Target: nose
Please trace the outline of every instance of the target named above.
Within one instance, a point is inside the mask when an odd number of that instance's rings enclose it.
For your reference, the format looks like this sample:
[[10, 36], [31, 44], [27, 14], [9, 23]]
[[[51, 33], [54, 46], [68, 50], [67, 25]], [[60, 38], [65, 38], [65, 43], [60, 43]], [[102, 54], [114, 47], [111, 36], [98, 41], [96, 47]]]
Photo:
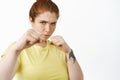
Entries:
[[48, 23], [45, 27], [45, 31], [48, 32], [50, 31], [50, 25]]

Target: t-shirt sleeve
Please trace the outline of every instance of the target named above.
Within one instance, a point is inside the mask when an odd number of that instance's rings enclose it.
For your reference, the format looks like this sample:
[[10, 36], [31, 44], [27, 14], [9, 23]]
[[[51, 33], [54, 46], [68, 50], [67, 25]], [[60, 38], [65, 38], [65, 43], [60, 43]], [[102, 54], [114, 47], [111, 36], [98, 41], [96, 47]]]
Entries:
[[[10, 44], [5, 50], [0, 57], [0, 61], [6, 54], [7, 56], [7, 54], [11, 48], [11, 47], [15, 45], [16, 42], [14, 42]], [[18, 57], [18, 63], [20, 63], [20, 57]]]
[[15, 43], [14, 41], [13, 43], [12, 43], [7, 47], [3, 53], [2, 52], [1, 58], [5, 56], [11, 48]]

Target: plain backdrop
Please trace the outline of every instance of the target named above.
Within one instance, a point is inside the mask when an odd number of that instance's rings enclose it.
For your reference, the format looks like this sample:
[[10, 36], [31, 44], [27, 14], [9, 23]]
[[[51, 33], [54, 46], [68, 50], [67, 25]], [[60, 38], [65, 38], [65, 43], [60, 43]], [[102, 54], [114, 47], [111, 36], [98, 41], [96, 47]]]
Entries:
[[[120, 80], [120, 29], [120, 0], [52, 0], [59, 6], [60, 10], [60, 15], [61, 15], [58, 21], [56, 30], [54, 34], [52, 35], [62, 35], [66, 41], [74, 51], [74, 53], [83, 71], [84, 76], [84, 80]], [[35, 0], [1, 0], [0, 3], [0, 56], [3, 52], [11, 42], [18, 40], [28, 28], [32, 28], [29, 22], [29, 10], [31, 6]]]

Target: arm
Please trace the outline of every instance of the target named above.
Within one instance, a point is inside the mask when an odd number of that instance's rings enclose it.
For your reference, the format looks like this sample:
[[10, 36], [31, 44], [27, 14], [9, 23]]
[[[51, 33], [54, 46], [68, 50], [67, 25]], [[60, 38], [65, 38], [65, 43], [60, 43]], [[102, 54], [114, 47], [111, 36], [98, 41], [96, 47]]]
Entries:
[[69, 75], [69, 79], [72, 80], [83, 80], [83, 74], [79, 64], [78, 63], [74, 55], [72, 49], [70, 52], [66, 54], [67, 58], [68, 71]]
[[31, 46], [37, 42], [39, 40], [40, 40], [39, 36], [40, 34], [34, 30], [33, 29], [29, 29], [15, 44], [13, 47], [11, 47], [7, 54], [0, 60], [0, 80], [11, 80], [13, 77], [19, 65], [18, 66], [18, 62], [17, 59], [19, 55], [22, 50]]
[[58, 47], [58, 48], [66, 53], [67, 59], [68, 71], [69, 75], [69, 79], [72, 80], [83, 80], [83, 74], [81, 69], [76, 59], [75, 58], [75, 57], [72, 50], [71, 49], [65, 41], [61, 36], [54, 36], [52, 37], [51, 38], [51, 43]]
[[0, 61], [0, 80], [11, 80], [15, 73], [18, 67], [18, 63], [17, 60], [18, 54], [17, 56], [18, 52], [17, 52], [13, 49], [11, 48], [6, 56], [3, 56], [1, 60]]

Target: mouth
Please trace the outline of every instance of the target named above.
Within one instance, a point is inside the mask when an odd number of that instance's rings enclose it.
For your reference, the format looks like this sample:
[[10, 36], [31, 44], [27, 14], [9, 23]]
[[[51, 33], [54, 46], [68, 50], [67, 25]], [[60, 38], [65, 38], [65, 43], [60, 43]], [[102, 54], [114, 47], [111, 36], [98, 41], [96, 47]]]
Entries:
[[47, 37], [51, 35], [43, 35]]
[[45, 34], [42, 36], [46, 39], [50, 37], [50, 35]]

